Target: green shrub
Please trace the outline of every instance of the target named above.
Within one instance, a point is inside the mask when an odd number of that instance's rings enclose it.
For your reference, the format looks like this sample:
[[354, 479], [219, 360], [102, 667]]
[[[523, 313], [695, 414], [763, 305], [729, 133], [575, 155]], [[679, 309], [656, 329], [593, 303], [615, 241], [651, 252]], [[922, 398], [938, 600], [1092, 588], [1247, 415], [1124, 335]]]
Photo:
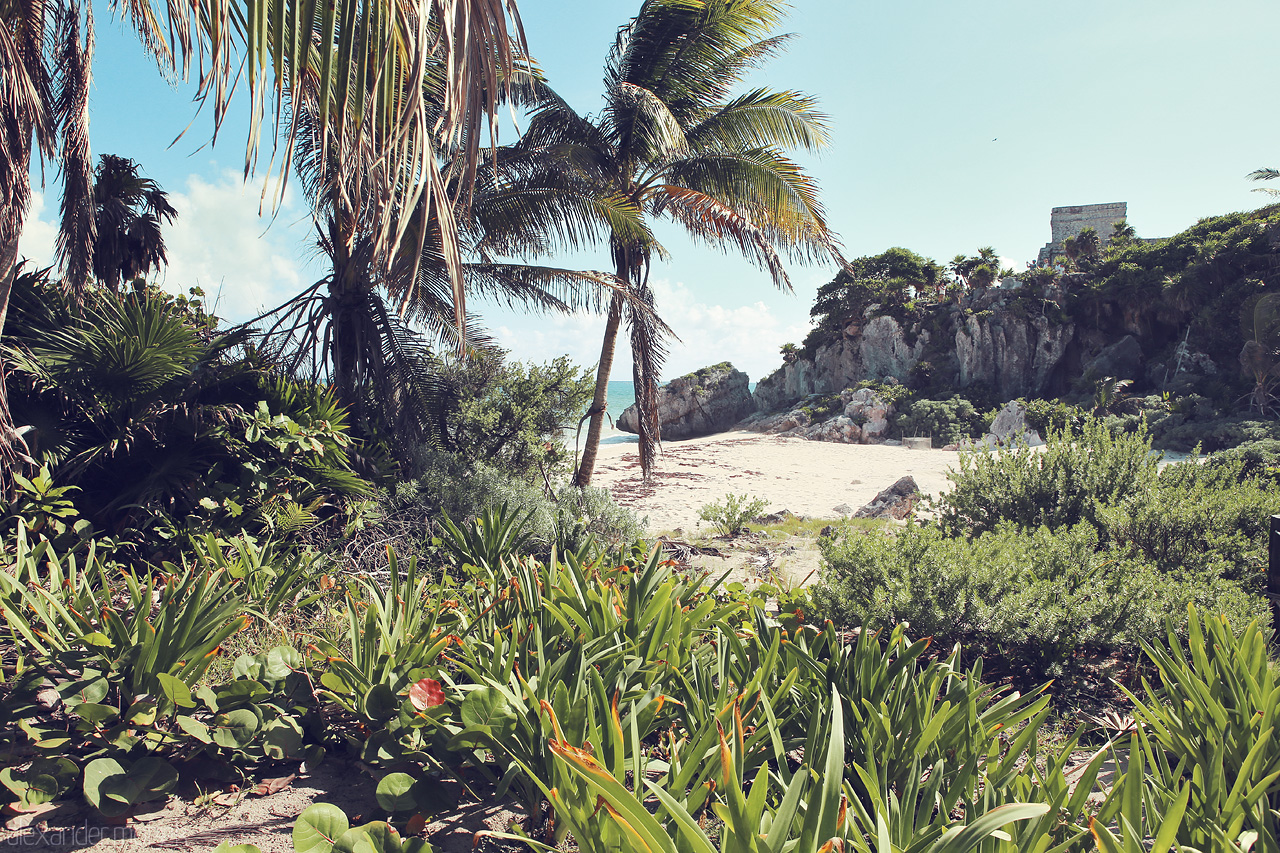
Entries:
[[594, 375], [561, 357], [543, 365], [503, 360], [500, 355], [492, 354], [450, 366], [448, 375], [459, 396], [458, 407], [447, 414], [447, 430], [452, 452], [470, 461], [483, 461], [485, 465], [528, 480], [541, 479], [544, 470], [552, 475], [566, 468], [571, 456], [558, 434], [574, 425], [589, 404], [593, 391]]
[[527, 525], [533, 550], [543, 552], [577, 524], [582, 523], [581, 535], [592, 533], [605, 544], [613, 546], [630, 542], [642, 535], [644, 525], [630, 511], [616, 504], [606, 488], [577, 489], [568, 485], [560, 487], [552, 500], [543, 489], [514, 474], [478, 461], [469, 461], [457, 455], [430, 448], [421, 448], [418, 453], [415, 478], [397, 486], [387, 499], [389, 509], [397, 514], [416, 513], [418, 518], [434, 519], [446, 515], [458, 522], [478, 517], [487, 509], [505, 505], [532, 513]]
[[1155, 481], [1159, 454], [1153, 451], [1145, 429], [1132, 434], [1114, 434], [1098, 421], [1090, 419], [1079, 432], [1050, 432], [1045, 448], [1012, 447], [999, 450], [961, 451], [958, 471], [947, 473], [952, 485], [938, 501], [939, 521], [951, 535], [974, 535], [994, 529], [1004, 521], [1029, 530], [1044, 525], [1053, 530], [1096, 518], [1098, 504], [1109, 505], [1149, 487]]
[[963, 397], [956, 395], [947, 400], [917, 400], [895, 419], [895, 425], [899, 434], [903, 436], [933, 436], [935, 445], [944, 445], [957, 443], [969, 438], [977, 438], [984, 434], [990, 423], [989, 419], [979, 412], [971, 402]]
[[699, 511], [699, 518], [711, 524], [724, 535], [732, 535], [762, 513], [769, 503], [766, 499], [745, 495], [735, 495], [730, 493], [721, 501], [712, 502], [701, 507]]
[[1265, 477], [1275, 481], [1280, 481], [1280, 439], [1263, 439], [1244, 443], [1231, 449], [1215, 454], [1206, 461], [1207, 465], [1212, 466], [1233, 464], [1237, 460], [1243, 463], [1239, 473], [1243, 476], [1256, 476]]
[[812, 595], [818, 613], [840, 625], [881, 629], [906, 621], [915, 635], [931, 635], [946, 643], [960, 642], [1000, 657], [1035, 676], [1060, 674], [1079, 651], [1136, 653], [1141, 641], [1157, 638], [1167, 617], [1184, 624], [1187, 603], [1194, 603], [1209, 612], [1228, 614], [1233, 620], [1266, 619], [1266, 604], [1234, 582], [1218, 577], [1170, 575], [1149, 562], [1101, 547], [1098, 530], [1086, 522], [1054, 531], [1044, 528], [1022, 532], [1010, 526], [970, 539], [948, 536], [935, 526], [909, 526], [895, 535], [859, 534], [821, 543], [826, 568]]
[[1025, 421], [1028, 427], [1043, 435], [1053, 432], [1081, 429], [1090, 415], [1085, 409], [1060, 400], [1026, 399], [1022, 401], [1026, 408]]
[[1280, 512], [1280, 492], [1273, 483], [1245, 475], [1245, 461], [1239, 458], [1208, 465], [1193, 459], [1166, 466], [1148, 488], [1124, 498], [1114, 506], [1101, 509], [1097, 516], [1105, 534], [1116, 546], [1153, 564], [1162, 571], [1209, 578], [1223, 577], [1242, 582], [1249, 589], [1262, 591], [1266, 567], [1269, 516]]

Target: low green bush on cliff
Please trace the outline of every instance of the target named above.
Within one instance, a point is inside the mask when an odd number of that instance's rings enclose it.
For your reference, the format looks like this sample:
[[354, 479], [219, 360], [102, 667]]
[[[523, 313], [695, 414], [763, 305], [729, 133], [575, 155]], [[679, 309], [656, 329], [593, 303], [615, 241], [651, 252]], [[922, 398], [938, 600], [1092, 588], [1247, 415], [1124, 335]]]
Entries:
[[909, 404], [895, 420], [895, 427], [900, 436], [932, 436], [935, 446], [943, 446], [982, 436], [990, 426], [991, 417], [977, 410], [972, 402], [962, 396], [956, 395], [946, 400], [917, 400]]

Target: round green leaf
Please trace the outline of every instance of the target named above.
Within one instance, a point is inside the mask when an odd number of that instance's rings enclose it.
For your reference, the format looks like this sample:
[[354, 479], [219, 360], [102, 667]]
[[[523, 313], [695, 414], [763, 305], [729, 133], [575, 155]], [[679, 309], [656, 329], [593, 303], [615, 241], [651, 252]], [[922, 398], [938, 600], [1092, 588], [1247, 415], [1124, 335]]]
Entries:
[[327, 671], [321, 675], [320, 680], [322, 685], [334, 693], [344, 695], [352, 693], [352, 689], [342, 678], [332, 671]]
[[345, 814], [339, 807], [326, 803], [317, 803], [306, 809], [299, 817], [293, 829], [292, 838], [296, 853], [329, 853], [333, 850], [335, 841], [348, 831], [349, 823]]
[[461, 717], [464, 727], [481, 726], [489, 728], [495, 737], [500, 740], [510, 737], [515, 731], [518, 719], [519, 711], [501, 691], [491, 687], [485, 687], [470, 692], [463, 701], [461, 709]]
[[382, 779], [377, 786], [376, 795], [379, 806], [389, 813], [406, 812], [414, 810], [416, 805], [411, 792], [415, 782], [413, 777], [405, 773], [391, 773]]
[[263, 677], [264, 672], [265, 660], [263, 655], [240, 654], [233, 664], [233, 676], [237, 679], [246, 679], [255, 680]]
[[176, 724], [189, 736], [202, 743], [212, 743], [212, 739], [208, 726], [202, 722], [192, 717], [184, 715], [180, 715], [176, 717]]
[[303, 733], [301, 727], [290, 717], [281, 717], [267, 724], [263, 730], [263, 750], [267, 757], [278, 760], [295, 757], [301, 752], [303, 744]]
[[246, 708], [241, 708], [214, 717], [212, 726], [213, 740], [217, 745], [225, 748], [242, 749], [251, 743], [260, 726], [260, 719], [254, 711]]
[[179, 708], [194, 708], [195, 704], [190, 688], [185, 682], [167, 673], [158, 673], [156, 677], [164, 697]]
[[387, 720], [399, 710], [399, 699], [386, 683], [380, 683], [373, 686], [371, 690], [365, 695], [363, 702], [365, 715], [375, 722], [381, 722]]
[[402, 853], [402, 846], [399, 834], [387, 823], [380, 821], [375, 821], [350, 829], [334, 844], [334, 853]]
[[107, 721], [115, 719], [119, 713], [117, 709], [111, 706], [89, 702], [81, 702], [71, 710], [82, 719], [94, 725], [98, 725]]
[[175, 768], [164, 759], [153, 756], [147, 756], [133, 763], [127, 773], [131, 782], [139, 787], [140, 795], [135, 802], [159, 798], [171, 791], [177, 784], [178, 774]]
[[122, 814], [131, 804], [129, 798], [122, 798], [120, 794], [121, 788], [127, 781], [124, 767], [116, 759], [101, 758], [91, 761], [84, 769], [83, 788], [86, 799], [92, 806], [104, 815], [111, 816]]
[[288, 646], [278, 646], [273, 648], [267, 653], [264, 672], [267, 677], [274, 680], [281, 680], [287, 677], [291, 672], [301, 669], [303, 665], [302, 657], [296, 650]]

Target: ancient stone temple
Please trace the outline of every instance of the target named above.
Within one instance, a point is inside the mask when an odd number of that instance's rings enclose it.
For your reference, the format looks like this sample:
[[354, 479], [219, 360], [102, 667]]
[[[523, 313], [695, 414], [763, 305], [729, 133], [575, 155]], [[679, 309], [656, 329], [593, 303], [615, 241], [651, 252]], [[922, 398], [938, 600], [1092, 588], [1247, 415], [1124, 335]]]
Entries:
[[1069, 238], [1075, 237], [1087, 228], [1093, 228], [1097, 233], [1100, 244], [1105, 245], [1113, 231], [1113, 224], [1127, 219], [1127, 202], [1058, 207], [1051, 210], [1051, 241], [1038, 252], [1037, 264], [1044, 265], [1050, 263], [1054, 257], [1064, 255], [1063, 243]]

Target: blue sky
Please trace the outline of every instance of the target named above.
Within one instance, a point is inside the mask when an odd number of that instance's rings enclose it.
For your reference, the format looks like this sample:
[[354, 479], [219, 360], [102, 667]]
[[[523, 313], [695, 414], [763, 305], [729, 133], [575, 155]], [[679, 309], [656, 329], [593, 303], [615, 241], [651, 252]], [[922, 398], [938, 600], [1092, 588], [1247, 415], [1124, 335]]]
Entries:
[[[852, 258], [900, 244], [941, 261], [988, 244], [1021, 267], [1049, 237], [1049, 210], [1054, 206], [1127, 200], [1130, 222], [1141, 236], [1167, 236], [1208, 215], [1256, 207], [1265, 201], [1243, 177], [1259, 166], [1280, 166], [1280, 112], [1273, 107], [1277, 70], [1273, 40], [1280, 27], [1280, 4], [1263, 0], [1085, 0], [1064, 4], [1003, 0], [903, 0], [878, 4], [810, 0], [796, 4], [783, 30], [797, 34], [788, 52], [758, 73], [754, 83], [815, 93], [831, 120], [833, 143], [821, 156], [802, 160], [820, 182], [829, 217]], [[261, 181], [242, 186], [244, 123], [237, 117], [209, 147], [210, 117], [195, 116], [190, 87], [169, 87], [105, 8], [100, 11], [91, 127], [94, 151], [133, 157], [173, 195], [181, 217], [168, 233], [171, 261], [165, 284], [177, 290], [197, 283], [220, 296], [219, 314], [235, 321], [278, 302], [320, 277], [304, 203], [291, 196], [273, 223], [258, 216]], [[778, 366], [780, 345], [803, 338], [814, 293], [834, 268], [792, 268], [794, 295], [775, 291], [766, 276], [742, 260], [691, 244], [672, 229], [659, 230], [673, 260], [652, 270], [660, 312], [682, 339], [671, 344], [667, 377], [728, 358], [756, 379]], [[598, 109], [603, 63], [617, 27], [636, 11], [639, 0], [524, 0], [521, 7], [532, 51], [557, 89], [582, 112]], [[585, 365], [596, 362], [602, 317], [546, 317], [477, 306], [498, 340], [518, 358], [542, 360], [566, 353]], [[56, 216], [56, 184], [50, 171], [50, 192], [32, 211], [21, 249], [36, 259], [48, 259]], [[606, 268], [604, 255], [557, 259], [565, 265]], [[629, 379], [628, 354], [620, 351], [613, 378]]]

